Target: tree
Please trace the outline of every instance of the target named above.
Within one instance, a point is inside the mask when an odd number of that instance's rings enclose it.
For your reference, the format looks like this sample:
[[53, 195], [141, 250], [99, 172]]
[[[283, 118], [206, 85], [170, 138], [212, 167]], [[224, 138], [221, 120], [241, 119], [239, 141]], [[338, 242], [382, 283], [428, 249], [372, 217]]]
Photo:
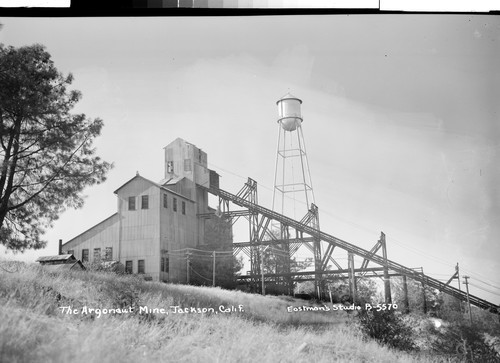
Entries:
[[229, 289], [234, 289], [237, 284], [237, 277], [238, 273], [243, 267], [243, 263], [242, 258], [237, 258], [233, 256], [232, 247], [233, 239], [231, 222], [215, 217], [205, 220], [205, 244], [190, 252], [190, 283], [197, 285], [212, 286], [213, 282], [213, 268], [214, 250], [215, 252], [215, 285]]
[[288, 258], [289, 254], [285, 249], [281, 249], [282, 246], [269, 246], [263, 253], [263, 259], [264, 273], [269, 274], [273, 274], [275, 273], [286, 272], [285, 269], [289, 258], [290, 266], [290, 272], [294, 272], [303, 271], [310, 267], [314, 264], [313, 258], [306, 258], [302, 261], [297, 261], [296, 257]]
[[83, 197], [81, 193], [85, 187], [103, 182], [108, 171], [113, 166], [95, 155], [93, 140], [100, 134], [103, 124], [101, 119], [89, 119], [83, 114], [71, 114], [70, 112], [81, 97], [81, 92], [66, 88], [72, 83], [73, 77], [70, 73], [66, 77], [56, 69], [50, 55], [42, 45], [25, 46], [20, 48], [6, 47], [0, 44], [0, 183], [0, 242], [10, 250], [19, 251], [42, 248], [47, 244], [42, 239], [42, 233], [57, 219], [59, 214], [69, 207], [77, 208], [83, 206]]

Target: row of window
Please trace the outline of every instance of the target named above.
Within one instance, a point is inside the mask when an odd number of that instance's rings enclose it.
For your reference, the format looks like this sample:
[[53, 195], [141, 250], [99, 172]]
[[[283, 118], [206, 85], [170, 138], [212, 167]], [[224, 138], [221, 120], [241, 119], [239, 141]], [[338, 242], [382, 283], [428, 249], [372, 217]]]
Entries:
[[[101, 259], [106, 260], [112, 260], [112, 247], [106, 247], [105, 250], [104, 256], [101, 256], [101, 248], [94, 248], [94, 261], [97, 261]], [[160, 259], [161, 265], [161, 272], [169, 272], [169, 257], [162, 258]], [[145, 274], [145, 260], [137, 260], [137, 274]], [[125, 272], [130, 274], [134, 273], [133, 270], [133, 260], [127, 260], [125, 264]], [[89, 262], [89, 249], [82, 249], [82, 262]], [[74, 254], [74, 250], [68, 250], [68, 254]]]
[[[148, 195], [144, 195], [142, 196], [141, 197], [141, 209], [148, 209], [149, 207], [149, 197]], [[136, 197], [134, 196], [132, 196], [128, 198], [128, 209], [131, 210], [136, 210]]]
[[[184, 160], [183, 166], [185, 172], [192, 172], [192, 160], [188, 158]], [[174, 173], [174, 161], [167, 161], [167, 173], [171, 174]], [[198, 159], [199, 163], [203, 163], [205, 161], [200, 150], [199, 152]]]
[[[131, 195], [128, 199], [128, 210], [136, 210], [136, 197]], [[148, 209], [149, 207], [149, 197], [148, 195], [144, 195], [142, 196], [141, 197], [141, 209]], [[167, 194], [163, 194], [163, 206], [164, 208], [168, 208], [168, 196]], [[174, 212], [177, 212], [177, 198], [173, 196], [172, 208]], [[181, 201], [181, 211], [184, 216], [186, 213], [186, 205], [185, 201]]]
[[[129, 274], [133, 274], [134, 272], [133, 265], [133, 261], [131, 260], [127, 260], [125, 263], [125, 273]], [[145, 272], [145, 260], [138, 260], [137, 263], [137, 273], [140, 274], [144, 274]]]
[[[113, 252], [112, 254], [113, 248], [111, 247], [106, 247], [104, 250], [104, 254], [101, 254], [101, 248], [94, 248], [93, 253], [93, 257], [94, 261], [103, 260], [112, 260], [113, 256]], [[81, 261], [84, 262], [89, 262], [89, 249], [82, 249], [82, 256]], [[67, 254], [73, 254], [77, 259], [77, 257], [74, 252], [74, 250], [69, 250], [68, 249]]]
[[[129, 274], [133, 274], [134, 270], [133, 265], [134, 265], [133, 260], [127, 260], [125, 263], [125, 273]], [[169, 272], [169, 261], [168, 257], [166, 258], [161, 258], [161, 271], [164, 272]], [[138, 260], [137, 263], [137, 273], [140, 274], [144, 274], [145, 272], [145, 260]]]

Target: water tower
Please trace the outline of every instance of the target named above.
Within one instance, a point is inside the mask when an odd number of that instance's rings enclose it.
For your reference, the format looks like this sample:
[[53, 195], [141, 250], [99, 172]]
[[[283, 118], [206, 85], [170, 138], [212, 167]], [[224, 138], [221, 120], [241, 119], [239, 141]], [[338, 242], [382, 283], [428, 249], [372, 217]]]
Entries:
[[307, 156], [302, 125], [303, 120], [301, 110], [302, 101], [289, 93], [277, 101], [278, 111], [278, 142], [275, 169], [272, 209], [275, 211], [295, 219], [303, 217], [315, 202], [311, 176]]
[[[278, 142], [275, 169], [272, 209], [277, 212], [304, 223], [319, 230], [319, 219], [318, 210], [315, 204], [314, 194], [302, 127], [303, 119], [301, 111], [302, 100], [288, 93], [277, 101], [278, 111]], [[291, 269], [290, 262], [292, 256], [301, 247], [302, 243], [290, 242], [291, 236], [287, 226], [281, 224], [278, 232], [277, 225], [271, 226], [276, 237], [279, 232], [279, 238], [282, 242], [274, 246], [276, 259], [276, 273], [285, 277], [277, 278], [275, 283], [287, 286], [293, 292], [293, 283], [292, 278], [288, 277]], [[314, 255], [315, 270], [319, 270], [321, 266], [321, 245], [319, 240], [309, 244], [305, 244], [305, 247], [310, 248]], [[315, 274], [315, 284], [319, 294], [320, 276]]]

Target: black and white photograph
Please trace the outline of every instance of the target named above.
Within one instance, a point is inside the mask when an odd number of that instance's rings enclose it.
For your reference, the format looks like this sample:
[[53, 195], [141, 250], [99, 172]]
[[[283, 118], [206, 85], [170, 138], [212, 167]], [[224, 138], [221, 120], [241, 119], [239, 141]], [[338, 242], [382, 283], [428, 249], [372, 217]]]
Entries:
[[301, 8], [292, 11], [190, 12], [110, 16], [37, 16], [12, 13], [0, 19], [0, 362], [500, 362], [500, 16], [481, 12], [313, 11]]

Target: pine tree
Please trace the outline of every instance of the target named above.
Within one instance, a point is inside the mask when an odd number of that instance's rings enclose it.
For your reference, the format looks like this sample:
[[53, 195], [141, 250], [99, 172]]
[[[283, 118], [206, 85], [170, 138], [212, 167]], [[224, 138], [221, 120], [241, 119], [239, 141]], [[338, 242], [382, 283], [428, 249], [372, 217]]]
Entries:
[[72, 114], [71, 111], [81, 97], [80, 92], [68, 89], [74, 79], [70, 73], [66, 77], [57, 70], [49, 54], [42, 45], [25, 46], [18, 48], [0, 45], [0, 214], [0, 242], [10, 250], [21, 251], [32, 248], [36, 249], [45, 247], [46, 243], [42, 238], [42, 234], [67, 207], [79, 207], [83, 206], [82, 190], [86, 187], [103, 182], [108, 171], [113, 166], [95, 155], [93, 141], [100, 133], [104, 123], [99, 119], [89, 119], [83, 114]]

